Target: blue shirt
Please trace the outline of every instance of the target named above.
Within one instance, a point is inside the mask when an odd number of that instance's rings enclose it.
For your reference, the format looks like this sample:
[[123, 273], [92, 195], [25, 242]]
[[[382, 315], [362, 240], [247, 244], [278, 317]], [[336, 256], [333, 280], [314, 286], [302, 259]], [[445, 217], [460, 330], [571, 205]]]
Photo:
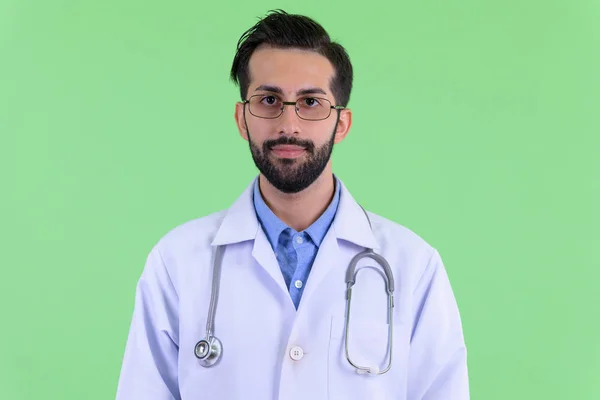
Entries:
[[299, 232], [288, 226], [274, 214], [264, 201], [259, 188], [259, 178], [256, 179], [253, 194], [253, 200], [258, 219], [274, 251], [293, 302], [297, 310], [310, 271], [318, 250], [335, 216], [339, 202], [341, 186], [334, 174], [335, 184], [335, 192], [334, 197], [327, 208], [319, 218], [310, 226], [305, 231]]

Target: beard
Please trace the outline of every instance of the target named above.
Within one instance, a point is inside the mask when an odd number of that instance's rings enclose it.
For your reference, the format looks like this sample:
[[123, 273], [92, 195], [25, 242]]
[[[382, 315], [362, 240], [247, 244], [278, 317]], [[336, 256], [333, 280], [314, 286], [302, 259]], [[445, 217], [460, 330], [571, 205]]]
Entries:
[[[312, 142], [301, 141], [293, 137], [287, 136], [282, 136], [274, 140], [268, 140], [263, 143], [262, 149], [252, 141], [249, 130], [247, 130], [252, 157], [256, 166], [269, 182], [272, 185], [281, 192], [290, 194], [300, 192], [308, 187], [321, 175], [330, 159], [333, 149], [337, 125], [336, 121], [336, 126], [329, 140], [323, 145], [316, 148]], [[295, 158], [277, 158], [272, 155], [272, 147], [276, 145], [295, 145], [303, 147], [306, 150], [302, 156]]]

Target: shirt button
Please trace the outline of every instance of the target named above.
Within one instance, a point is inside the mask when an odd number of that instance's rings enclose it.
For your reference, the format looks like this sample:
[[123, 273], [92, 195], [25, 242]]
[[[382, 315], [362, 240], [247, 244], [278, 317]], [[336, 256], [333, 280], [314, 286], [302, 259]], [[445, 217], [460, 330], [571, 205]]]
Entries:
[[302, 359], [304, 354], [303, 350], [302, 348], [298, 346], [295, 346], [291, 348], [290, 352], [290, 356], [293, 360], [298, 361]]
[[301, 280], [296, 280], [294, 284], [296, 288], [300, 289], [301, 287], [302, 289], [303, 284]]
[[303, 242], [303, 238], [301, 236], [297, 236], [296, 238], [296, 242], [299, 244], [302, 244]]

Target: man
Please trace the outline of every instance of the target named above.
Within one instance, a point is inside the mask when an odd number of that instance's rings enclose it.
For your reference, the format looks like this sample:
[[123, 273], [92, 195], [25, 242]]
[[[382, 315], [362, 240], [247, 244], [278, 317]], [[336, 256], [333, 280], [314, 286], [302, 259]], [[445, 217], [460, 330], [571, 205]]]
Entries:
[[230, 74], [239, 85], [242, 101], [236, 104], [235, 119], [241, 136], [249, 143], [251, 154], [260, 174], [229, 209], [185, 223], [165, 235], [151, 251], [137, 287], [135, 306], [117, 393], [118, 400], [217, 399], [358, 399], [463, 400], [469, 398], [466, 352], [458, 309], [439, 253], [409, 229], [362, 209], [331, 169], [332, 147], [346, 138], [352, 123], [352, 111], [346, 107], [352, 86], [352, 65], [343, 47], [331, 41], [325, 30], [312, 19], [276, 10], [242, 35]]

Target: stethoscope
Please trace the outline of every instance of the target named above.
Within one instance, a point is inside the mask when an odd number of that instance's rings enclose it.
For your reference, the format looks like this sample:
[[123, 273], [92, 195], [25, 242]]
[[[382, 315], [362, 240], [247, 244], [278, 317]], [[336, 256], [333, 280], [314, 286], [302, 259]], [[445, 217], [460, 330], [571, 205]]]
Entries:
[[[393, 306], [394, 278], [388, 262], [384, 257], [376, 253], [371, 249], [367, 249], [353, 257], [347, 269], [345, 280], [347, 285], [346, 294], [345, 339], [345, 354], [348, 361], [356, 370], [360, 374], [380, 375], [386, 373], [391, 367], [393, 342]], [[385, 289], [388, 295], [388, 333], [387, 366], [381, 370], [376, 366], [361, 366], [352, 361], [349, 352], [348, 343], [350, 320], [350, 312], [352, 289], [356, 281], [356, 265], [361, 259], [369, 257], [378, 263], [384, 273], [383, 277], [386, 285]], [[225, 245], [217, 246], [213, 265], [212, 288], [208, 317], [206, 327], [206, 336], [195, 345], [194, 353], [203, 367], [211, 367], [217, 364], [222, 357], [223, 349], [222, 343], [214, 334], [214, 322], [219, 291], [222, 261]], [[361, 206], [371, 228], [371, 222], [365, 210]]]

